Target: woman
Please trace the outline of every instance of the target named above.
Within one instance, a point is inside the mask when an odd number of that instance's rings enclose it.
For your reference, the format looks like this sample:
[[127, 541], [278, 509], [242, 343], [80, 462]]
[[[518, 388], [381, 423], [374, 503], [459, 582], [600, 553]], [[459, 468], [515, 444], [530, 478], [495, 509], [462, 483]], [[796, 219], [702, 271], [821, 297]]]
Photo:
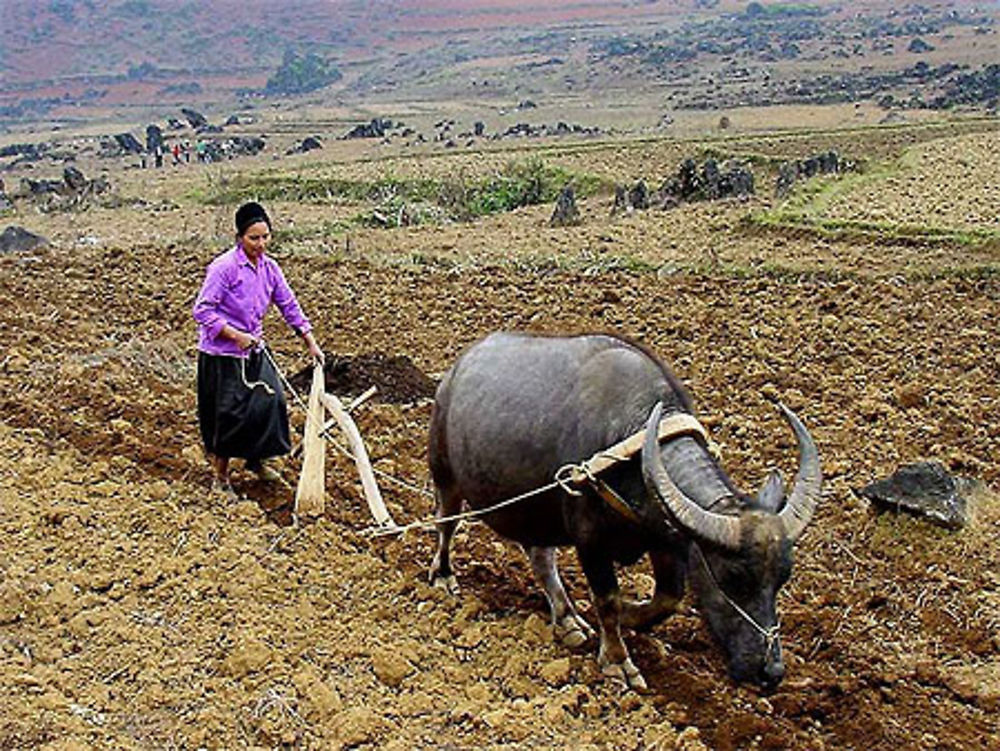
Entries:
[[290, 440], [286, 401], [273, 363], [262, 342], [262, 321], [271, 303], [276, 305], [287, 324], [303, 338], [312, 357], [322, 365], [325, 357], [314, 339], [308, 319], [304, 315], [277, 262], [264, 253], [271, 238], [271, 222], [263, 207], [253, 202], [242, 205], [235, 214], [236, 246], [212, 260], [192, 313], [199, 327], [198, 410], [201, 437], [214, 471], [213, 489], [234, 497], [229, 475], [231, 457], [246, 459], [247, 467], [266, 480], [280, 480], [276, 471], [263, 463], [265, 459], [290, 452]]

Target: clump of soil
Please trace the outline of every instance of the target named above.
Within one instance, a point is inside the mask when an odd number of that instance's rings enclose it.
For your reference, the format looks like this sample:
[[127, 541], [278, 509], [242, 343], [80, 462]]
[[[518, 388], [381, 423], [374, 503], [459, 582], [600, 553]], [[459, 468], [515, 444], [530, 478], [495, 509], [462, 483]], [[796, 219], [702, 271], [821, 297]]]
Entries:
[[[324, 365], [325, 387], [327, 392], [355, 398], [374, 385], [377, 389], [374, 399], [383, 403], [396, 404], [412, 403], [433, 396], [437, 383], [418, 369], [409, 357], [402, 355], [387, 355], [380, 352], [353, 356], [337, 355], [328, 357]], [[312, 375], [312, 367], [306, 367], [289, 378], [290, 384], [299, 392], [308, 391]]]

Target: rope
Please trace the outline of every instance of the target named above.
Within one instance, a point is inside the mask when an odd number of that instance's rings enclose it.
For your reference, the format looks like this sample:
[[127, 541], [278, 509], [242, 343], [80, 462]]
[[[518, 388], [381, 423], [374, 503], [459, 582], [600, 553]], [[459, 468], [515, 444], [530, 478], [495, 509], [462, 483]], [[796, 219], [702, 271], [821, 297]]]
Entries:
[[764, 628], [724, 591], [714, 575], [702, 550], [697, 541], [693, 540], [693, 544], [711, 581], [727, 603], [743, 618], [764, 638], [766, 654], [770, 654], [774, 644], [779, 638], [780, 622], [769, 628]]
[[265, 391], [268, 395], [274, 395], [274, 389], [269, 384], [262, 380], [255, 381], [251, 383], [247, 381], [245, 370], [246, 358], [240, 357], [240, 372], [242, 381], [249, 391], [256, 387], [263, 387]]
[[364, 529], [362, 533], [376, 537], [401, 534], [412, 529], [434, 529], [441, 523], [477, 518], [508, 506], [549, 491], [561, 485], [559, 481], [554, 481], [543, 486], [502, 501], [488, 507], [468, 511], [429, 520], [417, 521], [406, 525], [391, 527], [371, 527]]
[[[413, 529], [433, 530], [441, 523], [462, 521], [477, 518], [559, 487], [572, 496], [583, 496], [582, 492], [573, 487], [574, 482], [573, 475], [581, 473], [591, 484], [596, 485], [596, 477], [591, 473], [589, 464], [566, 464], [556, 472], [552, 482], [482, 509], [476, 509], [430, 520], [416, 521], [406, 525], [382, 526], [365, 528], [361, 532], [370, 536], [377, 537], [402, 534]], [[308, 408], [276, 363], [268, 348], [264, 346], [263, 350], [278, 374], [284, 386], [303, 410], [308, 412]], [[434, 498], [434, 494], [372, 467], [373, 472], [381, 477], [415, 493]], [[328, 431], [323, 431], [323, 436], [329, 440], [337, 450], [353, 460], [354, 456], [349, 450], [343, 447], [335, 436], [331, 436]], [[605, 451], [601, 455], [616, 462], [627, 459]]]

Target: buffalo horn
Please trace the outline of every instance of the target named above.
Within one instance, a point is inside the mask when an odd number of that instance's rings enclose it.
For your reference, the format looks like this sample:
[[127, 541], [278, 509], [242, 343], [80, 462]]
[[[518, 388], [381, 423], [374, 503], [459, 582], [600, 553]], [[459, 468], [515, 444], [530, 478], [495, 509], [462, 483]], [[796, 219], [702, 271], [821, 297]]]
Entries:
[[646, 424], [646, 434], [642, 451], [642, 466], [644, 479], [648, 490], [669, 512], [669, 516], [685, 529], [703, 539], [730, 550], [739, 550], [741, 537], [741, 524], [737, 517], [713, 513], [705, 510], [681, 491], [671, 479], [663, 464], [659, 449], [658, 428], [662, 413], [662, 403], [656, 403]]
[[793, 541], [798, 539], [813, 516], [820, 495], [821, 483], [821, 467], [817, 449], [808, 431], [794, 412], [779, 401], [778, 405], [795, 434], [799, 449], [799, 467], [794, 486], [792, 491], [779, 515], [786, 534]]

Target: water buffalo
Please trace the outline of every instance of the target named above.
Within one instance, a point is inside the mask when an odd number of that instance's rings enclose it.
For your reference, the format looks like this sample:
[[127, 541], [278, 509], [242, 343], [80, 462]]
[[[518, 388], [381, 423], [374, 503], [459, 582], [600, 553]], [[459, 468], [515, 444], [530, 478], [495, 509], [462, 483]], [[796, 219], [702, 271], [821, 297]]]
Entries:
[[[588, 485], [578, 497], [560, 485], [484, 515], [483, 521], [499, 534], [523, 545], [548, 600], [556, 636], [569, 646], [581, 646], [593, 632], [567, 596], [556, 568], [556, 547], [574, 545], [593, 595], [600, 629], [599, 663], [603, 673], [638, 689], [646, 685], [623, 643], [619, 627], [648, 628], [675, 611], [689, 578], [701, 612], [726, 655], [732, 678], [772, 688], [783, 678], [784, 668], [777, 632], [776, 595], [790, 574], [792, 545], [808, 524], [820, 495], [821, 476], [817, 449], [806, 429], [793, 412], [779, 404], [796, 437], [800, 454], [797, 478], [787, 500], [779, 473], [773, 472], [755, 498], [736, 490], [700, 435], [686, 435], [656, 440], [661, 413], [694, 413], [690, 397], [670, 370], [643, 347], [613, 335], [585, 335], [561, 338], [498, 332], [471, 346], [446, 374], [437, 390], [429, 437], [429, 464], [436, 488], [439, 543], [430, 571], [431, 583], [458, 592], [448, 554], [456, 523], [442, 518], [460, 512], [463, 501], [478, 510], [549, 484], [566, 463], [582, 462], [649, 425], [641, 453], [599, 475], [634, 513], [618, 511]], [[651, 600], [630, 602], [620, 596], [614, 564], [633, 564], [648, 552], [656, 582]]]

